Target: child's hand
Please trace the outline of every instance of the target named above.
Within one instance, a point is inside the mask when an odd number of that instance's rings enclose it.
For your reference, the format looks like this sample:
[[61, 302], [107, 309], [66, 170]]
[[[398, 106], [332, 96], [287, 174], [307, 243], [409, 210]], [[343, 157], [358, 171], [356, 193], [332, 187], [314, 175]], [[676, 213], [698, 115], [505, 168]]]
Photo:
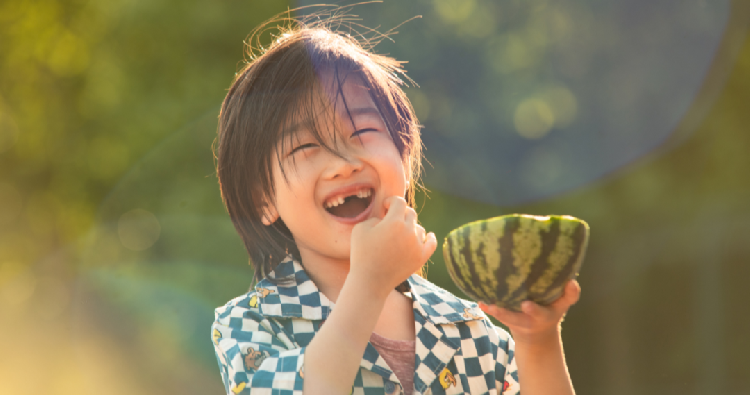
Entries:
[[509, 328], [515, 341], [529, 344], [542, 343], [551, 339], [550, 335], [557, 339], [559, 335], [559, 326], [564, 316], [570, 307], [577, 302], [580, 296], [581, 288], [576, 280], [570, 280], [566, 285], [562, 296], [550, 305], [542, 306], [531, 301], [525, 301], [521, 303], [521, 312], [516, 312], [496, 306], [489, 306], [480, 302], [479, 307], [486, 313], [494, 317]]
[[387, 211], [382, 220], [378, 218], [371, 218], [354, 226], [351, 237], [350, 268], [350, 275], [354, 274], [374, 285], [384, 292], [389, 292], [420, 268], [434, 252], [437, 246], [437, 241], [433, 232], [426, 233], [424, 228], [417, 223], [417, 214], [406, 202], [402, 197], [393, 196], [385, 199], [384, 204]]

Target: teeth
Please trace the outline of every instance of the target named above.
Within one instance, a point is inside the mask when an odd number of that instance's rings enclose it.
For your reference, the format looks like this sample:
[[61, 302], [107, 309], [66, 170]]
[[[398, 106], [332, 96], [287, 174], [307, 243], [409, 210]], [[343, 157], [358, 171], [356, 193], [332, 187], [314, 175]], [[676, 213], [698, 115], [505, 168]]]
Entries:
[[[334, 197], [324, 204], [326, 208], [332, 208], [344, 203], [346, 197], [342, 196]], [[356, 196], [360, 198], [367, 198], [372, 194], [372, 190], [368, 189], [364, 189], [357, 192]]]

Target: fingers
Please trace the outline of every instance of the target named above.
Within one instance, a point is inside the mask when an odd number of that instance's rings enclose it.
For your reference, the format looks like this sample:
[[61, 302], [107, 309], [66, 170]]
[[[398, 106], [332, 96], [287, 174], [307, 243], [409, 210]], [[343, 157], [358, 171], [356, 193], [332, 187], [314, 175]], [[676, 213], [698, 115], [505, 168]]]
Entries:
[[393, 196], [388, 198], [384, 201], [387, 211], [382, 221], [391, 222], [402, 222], [407, 225], [407, 229], [413, 229], [417, 237], [418, 241], [423, 242], [425, 238], [425, 230], [417, 222], [417, 213], [413, 208], [409, 207], [404, 199], [396, 196]]
[[423, 262], [427, 261], [437, 248], [437, 242], [436, 237], [433, 232], [427, 233], [423, 226], [418, 224], [416, 211], [407, 205], [406, 201], [402, 197], [396, 196], [392, 196], [384, 200], [384, 205], [387, 211], [383, 219], [384, 222], [399, 221], [403, 222], [408, 227], [405, 229], [413, 229], [416, 241], [422, 245]]
[[437, 247], [437, 242], [436, 237], [434, 233], [430, 232], [425, 237], [422, 250], [423, 254], [422, 258], [422, 262], [426, 262], [432, 255], [435, 251]]
[[387, 198], [383, 201], [386, 213], [383, 219], [401, 219], [403, 215], [404, 211], [407, 206], [406, 202], [403, 198], [396, 196], [392, 196]]
[[419, 241], [423, 243], [426, 241], [426, 236], [427, 232], [426, 231], [421, 225], [417, 224], [415, 224], [415, 231], [418, 242]]
[[496, 306], [489, 306], [479, 302], [479, 307], [486, 313], [492, 316], [510, 328], [514, 335], [526, 336], [543, 333], [549, 333], [559, 327], [560, 323], [570, 307], [579, 300], [581, 288], [577, 281], [571, 279], [565, 286], [562, 296], [548, 306], [543, 306], [528, 300], [521, 303], [520, 307], [521, 311], [517, 312], [506, 309]]
[[581, 289], [579, 283], [575, 280], [570, 280], [565, 286], [563, 290], [563, 295], [554, 302], [548, 307], [550, 307], [556, 310], [560, 310], [567, 311], [569, 307], [576, 303], [580, 297]]
[[416, 211], [412, 208], [407, 206], [406, 208], [405, 206], [405, 214], [404, 219], [405, 223], [410, 224], [416, 224], [417, 222], [417, 216]]
[[564, 292], [566, 297], [570, 297], [571, 302], [572, 301], [571, 305], [576, 303], [580, 299], [581, 289], [580, 284], [574, 279], [569, 281]]
[[396, 196], [392, 196], [385, 199], [384, 202], [386, 213], [383, 219], [386, 220], [398, 221], [399, 220], [408, 223], [416, 223], [417, 215], [413, 208], [409, 207], [403, 198]]
[[513, 311], [493, 305], [487, 305], [480, 302], [479, 305], [480, 309], [492, 316], [504, 324], [509, 327], [529, 327], [532, 323], [532, 317], [522, 312], [517, 312]]

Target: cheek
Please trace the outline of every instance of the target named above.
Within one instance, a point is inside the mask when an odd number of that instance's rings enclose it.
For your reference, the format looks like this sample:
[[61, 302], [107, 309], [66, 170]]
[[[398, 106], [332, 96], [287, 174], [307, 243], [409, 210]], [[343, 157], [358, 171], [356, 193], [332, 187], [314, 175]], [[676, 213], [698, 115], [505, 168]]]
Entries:
[[[381, 158], [381, 164], [385, 169], [386, 167], [389, 180], [395, 187], [397, 186], [405, 192], [408, 188], [409, 178], [409, 168], [402, 160], [398, 151], [395, 146], [392, 145], [384, 150], [379, 158]], [[396, 192], [403, 192], [401, 191], [393, 191]]]
[[288, 172], [288, 183], [285, 184], [285, 188], [287, 197], [287, 203], [298, 207], [310, 203], [314, 203], [314, 198], [317, 175], [316, 168], [313, 164], [309, 163], [299, 165], [295, 171]]
[[276, 197], [276, 203], [282, 211], [287, 211], [283, 209], [286, 208], [296, 200], [298, 195], [302, 192], [300, 175], [297, 170], [290, 168], [284, 170], [285, 174], [283, 174], [279, 168], [274, 173], [274, 185]]

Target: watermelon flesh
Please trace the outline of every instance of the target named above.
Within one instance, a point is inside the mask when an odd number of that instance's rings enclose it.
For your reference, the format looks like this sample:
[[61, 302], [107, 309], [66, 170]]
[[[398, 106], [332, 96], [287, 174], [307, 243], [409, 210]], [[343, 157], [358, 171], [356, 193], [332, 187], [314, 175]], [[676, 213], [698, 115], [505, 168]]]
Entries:
[[583, 220], [570, 216], [535, 216], [523, 214], [512, 214], [469, 223], [451, 231], [443, 243], [443, 253], [448, 271], [455, 284], [471, 298], [489, 304], [493, 304], [520, 312], [520, 303], [525, 300], [531, 300], [543, 305], [548, 305], [561, 296], [565, 285], [568, 280], [576, 277], [580, 269], [588, 242], [589, 226]]

